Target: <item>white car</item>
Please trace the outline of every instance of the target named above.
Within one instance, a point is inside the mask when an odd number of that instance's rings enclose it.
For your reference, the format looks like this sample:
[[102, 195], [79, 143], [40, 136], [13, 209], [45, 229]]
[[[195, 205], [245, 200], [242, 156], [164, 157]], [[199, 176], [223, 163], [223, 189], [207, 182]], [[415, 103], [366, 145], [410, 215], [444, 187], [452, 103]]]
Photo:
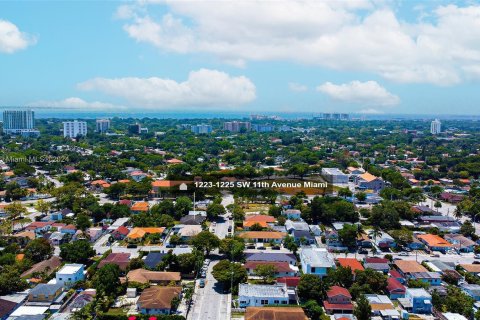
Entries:
[[474, 257], [474, 259], [480, 259], [480, 254], [475, 254]]

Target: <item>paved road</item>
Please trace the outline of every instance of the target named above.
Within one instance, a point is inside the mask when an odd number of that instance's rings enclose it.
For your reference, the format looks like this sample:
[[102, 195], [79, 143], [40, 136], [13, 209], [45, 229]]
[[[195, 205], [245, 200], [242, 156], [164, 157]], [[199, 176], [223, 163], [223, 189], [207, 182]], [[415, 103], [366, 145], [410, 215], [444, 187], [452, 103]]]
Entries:
[[[189, 320], [225, 320], [231, 318], [231, 294], [223, 293], [223, 290], [221, 286], [214, 278], [211, 273], [213, 266], [222, 258], [216, 254], [219, 254], [217, 249], [211, 256], [212, 262], [210, 263], [205, 281], [205, 288], [198, 288], [199, 281], [196, 281], [197, 285], [193, 299], [194, 303], [192, 308], [187, 318]], [[228, 219], [229, 213], [227, 213], [217, 219], [215, 227], [211, 226], [210, 230], [215, 232], [218, 237], [222, 239], [228, 235], [228, 226], [232, 225], [232, 221]], [[225, 206], [233, 202], [233, 196], [230, 194], [224, 193], [222, 204]]]

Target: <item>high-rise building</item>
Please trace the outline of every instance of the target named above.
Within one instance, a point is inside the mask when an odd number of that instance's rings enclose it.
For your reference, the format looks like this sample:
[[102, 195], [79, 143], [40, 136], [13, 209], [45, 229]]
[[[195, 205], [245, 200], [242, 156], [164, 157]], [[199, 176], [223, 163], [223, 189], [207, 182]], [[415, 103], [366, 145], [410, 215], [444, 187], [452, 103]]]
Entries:
[[64, 137], [75, 138], [79, 136], [83, 136], [87, 135], [87, 123], [83, 121], [79, 121], [76, 120], [72, 121], [63, 122], [63, 135]]
[[435, 120], [431, 122], [431, 125], [430, 130], [431, 134], [435, 135], [441, 133], [441, 123], [439, 119], [435, 119]]
[[212, 127], [211, 125], [203, 124], [200, 124], [196, 125], [192, 125], [191, 128], [191, 132], [195, 134], [208, 134], [212, 132]]
[[96, 122], [96, 131], [100, 133], [104, 133], [108, 131], [110, 128], [110, 120], [106, 119], [97, 119]]
[[19, 134], [27, 136], [30, 135], [36, 136], [39, 135], [39, 131], [34, 129], [35, 120], [34, 115], [34, 111], [30, 110], [5, 110], [3, 113], [3, 132], [6, 134]]
[[243, 129], [247, 130], [245, 131], [250, 131], [251, 127], [251, 123], [249, 122], [243, 122], [234, 121], [230, 122], [225, 122], [223, 127], [225, 131], [235, 132], [239, 132]]
[[128, 128], [128, 132], [132, 134], [140, 134], [141, 132], [142, 127], [141, 126], [139, 123], [134, 123], [136, 124], [130, 124]]

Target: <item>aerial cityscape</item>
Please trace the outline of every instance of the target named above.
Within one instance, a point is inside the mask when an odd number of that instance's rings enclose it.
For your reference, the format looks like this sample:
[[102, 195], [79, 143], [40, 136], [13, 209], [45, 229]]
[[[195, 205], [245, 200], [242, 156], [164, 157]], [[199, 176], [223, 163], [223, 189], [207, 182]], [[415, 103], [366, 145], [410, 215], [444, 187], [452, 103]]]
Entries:
[[480, 5], [474, 1], [303, 0], [135, 1], [3, 1], [0, 9], [0, 320], [480, 320], [480, 89]]

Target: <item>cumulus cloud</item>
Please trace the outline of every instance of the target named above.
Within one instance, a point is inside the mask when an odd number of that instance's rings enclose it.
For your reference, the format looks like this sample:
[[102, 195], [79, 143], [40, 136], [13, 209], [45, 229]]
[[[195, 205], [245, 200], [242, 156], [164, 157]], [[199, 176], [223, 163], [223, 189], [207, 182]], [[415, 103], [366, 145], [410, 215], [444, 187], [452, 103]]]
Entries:
[[243, 76], [233, 77], [226, 73], [215, 70], [202, 69], [190, 72], [186, 81], [182, 82], [178, 82], [174, 80], [156, 77], [146, 78], [138, 78], [132, 77], [111, 79], [105, 78], [93, 78], [77, 85], [79, 89], [87, 91], [98, 91], [108, 95], [125, 99], [130, 105], [140, 107], [158, 110], [177, 106], [188, 107], [196, 107], [200, 106], [204, 107], [219, 108], [242, 105], [253, 101], [256, 97], [256, 89], [254, 84], [247, 78]]
[[0, 19], [0, 52], [5, 53], [13, 53], [20, 50], [24, 49], [30, 45], [36, 44], [36, 38], [25, 33], [20, 31], [16, 25], [8, 21]]
[[[124, 29], [130, 37], [140, 42], [149, 43], [163, 50], [180, 53], [210, 53], [227, 62], [242, 66], [247, 61], [292, 61], [304, 64], [321, 66], [337, 70], [372, 72], [392, 81], [410, 83], [430, 83], [438, 85], [450, 85], [463, 81], [467, 75], [476, 77], [477, 73], [469, 73], [464, 69], [480, 65], [480, 5], [462, 6], [453, 5], [439, 6], [430, 13], [428, 21], [419, 18], [414, 22], [405, 22], [395, 14], [395, 10], [381, 1], [320, 1], [314, 0], [290, 1], [218, 1], [214, 3], [200, 0], [186, 1], [169, 0], [157, 1], [142, 0], [128, 8], [122, 7], [117, 16], [126, 17]], [[168, 8], [157, 18], [153, 17], [164, 10], [156, 11], [155, 1]]]
[[321, 92], [338, 101], [371, 106], [392, 106], [397, 105], [400, 101], [399, 97], [391, 93], [381, 86], [375, 81], [369, 81], [363, 82], [357, 81], [353, 81], [348, 83], [338, 85], [330, 82], [327, 82], [317, 87], [317, 91]]
[[124, 110], [128, 107], [102, 102], [96, 101], [92, 102], [88, 102], [80, 98], [76, 97], [71, 97], [63, 100], [51, 101], [45, 100], [37, 101], [27, 104], [28, 106], [37, 108], [48, 109], [62, 109], [89, 110], [96, 111], [94, 110], [103, 111], [107, 111]]
[[290, 82], [288, 85], [290, 90], [294, 92], [304, 92], [308, 91], [308, 87], [305, 85], [293, 82]]

